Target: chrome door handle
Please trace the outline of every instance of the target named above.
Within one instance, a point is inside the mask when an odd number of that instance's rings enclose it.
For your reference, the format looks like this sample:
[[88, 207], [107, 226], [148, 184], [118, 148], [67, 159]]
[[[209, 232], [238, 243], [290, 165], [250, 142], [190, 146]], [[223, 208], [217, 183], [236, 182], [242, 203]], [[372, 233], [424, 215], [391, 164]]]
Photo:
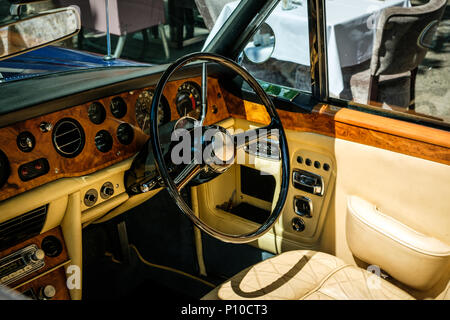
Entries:
[[315, 195], [323, 196], [324, 190], [324, 185], [322, 177], [313, 173], [306, 171], [297, 169], [293, 171], [293, 185], [297, 188]]

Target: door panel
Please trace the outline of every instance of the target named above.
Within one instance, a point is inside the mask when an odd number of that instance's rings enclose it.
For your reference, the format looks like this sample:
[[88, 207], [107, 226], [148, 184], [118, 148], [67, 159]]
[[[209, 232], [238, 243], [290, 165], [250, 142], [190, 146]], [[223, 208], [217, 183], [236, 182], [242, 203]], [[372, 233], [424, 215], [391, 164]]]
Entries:
[[[291, 166], [291, 180], [286, 203], [281, 216], [270, 232], [252, 244], [264, 250], [274, 253], [297, 249], [312, 249], [333, 254], [349, 263], [367, 267], [367, 264], [354, 256], [347, 241], [348, 233], [347, 223], [348, 201], [352, 196], [356, 196], [376, 206], [377, 210], [413, 231], [440, 242], [446, 246], [450, 245], [450, 165], [450, 132], [353, 110], [320, 104], [309, 113], [292, 112], [283, 110], [278, 111], [287, 135]], [[220, 192], [221, 202], [234, 192], [223, 187], [229, 184], [219, 178], [198, 188], [201, 215], [211, 218], [211, 222], [224, 226], [235, 232], [247, 232], [255, 229], [255, 224], [222, 211], [219, 220], [211, 205]], [[269, 123], [262, 106], [252, 102], [239, 100], [224, 91], [225, 96], [229, 113], [235, 122], [228, 121], [230, 129], [246, 129], [255, 125]], [[293, 187], [292, 172], [298, 168], [320, 175], [324, 181], [324, 196], [313, 195]], [[302, 232], [293, 231], [292, 220], [295, 216], [293, 203], [295, 196], [306, 196], [312, 200], [313, 208], [312, 218], [303, 217], [305, 228]], [[447, 265], [444, 275], [436, 285], [427, 291], [416, 291], [415, 296], [434, 296], [442, 289], [450, 276], [450, 269]], [[393, 274], [405, 267], [406, 261], [398, 260], [394, 264]], [[235, 170], [227, 179], [234, 179], [231, 185], [236, 186], [240, 184], [239, 177]], [[368, 254], [380, 244], [371, 240], [367, 246]], [[383, 267], [387, 263], [373, 259], [370, 263]], [[394, 250], [390, 253], [388, 245], [385, 257], [395, 257]], [[329, 171], [322, 169], [325, 163], [329, 165]], [[313, 165], [316, 160], [321, 164], [317, 168]], [[298, 155], [302, 157], [302, 164], [297, 161]], [[311, 159], [311, 165], [306, 164], [307, 159]], [[254, 201], [255, 206], [263, 206]]]
[[[324, 229], [321, 245], [324, 251], [329, 251], [348, 262], [354, 263], [358, 261], [352, 254], [347, 241], [348, 231], [346, 223], [349, 197], [356, 196], [375, 205], [380, 212], [417, 232], [440, 241], [446, 245], [450, 245], [450, 203], [447, 199], [450, 192], [450, 166], [382, 149], [338, 139], [335, 142], [336, 170], [337, 170], [335, 195], [333, 212], [329, 212], [328, 220]], [[415, 264], [394, 254], [394, 246], [391, 251], [387, 246], [384, 257], [397, 265], [390, 273], [400, 273], [404, 267], [416, 268], [427, 260], [418, 260]], [[431, 290], [440, 291], [448, 281], [450, 273], [447, 263], [447, 272]], [[366, 248], [366, 252], [369, 256], [383, 244], [373, 240]], [[370, 263], [386, 269], [387, 260], [371, 260]], [[426, 289], [427, 285], [419, 284], [420, 280], [411, 283]], [[417, 271], [415, 277], [420, 278], [426, 275], [422, 272]]]

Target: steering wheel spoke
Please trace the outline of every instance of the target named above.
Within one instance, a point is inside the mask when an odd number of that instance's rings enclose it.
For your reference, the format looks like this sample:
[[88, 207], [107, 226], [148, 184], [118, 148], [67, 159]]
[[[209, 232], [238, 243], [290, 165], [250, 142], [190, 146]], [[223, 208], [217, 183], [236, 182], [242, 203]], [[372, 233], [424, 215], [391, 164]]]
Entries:
[[233, 135], [236, 151], [244, 147], [260, 141], [266, 140], [274, 136], [278, 137], [276, 138], [278, 141], [279, 133], [279, 129], [270, 124], [270, 125], [264, 127], [247, 130]]
[[201, 165], [196, 163], [195, 159], [193, 159], [177, 176], [174, 180], [174, 182], [176, 186], [177, 191], [179, 192], [194, 178], [202, 171], [204, 167]]

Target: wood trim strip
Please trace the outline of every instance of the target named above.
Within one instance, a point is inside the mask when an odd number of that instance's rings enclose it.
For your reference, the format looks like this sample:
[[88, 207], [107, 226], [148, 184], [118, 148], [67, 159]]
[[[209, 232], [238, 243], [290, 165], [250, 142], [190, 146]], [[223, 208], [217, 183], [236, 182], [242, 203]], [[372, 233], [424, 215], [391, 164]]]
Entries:
[[[339, 111], [334, 113], [334, 120], [338, 122], [373, 130], [410, 139], [443, 147], [450, 148], [450, 132], [403, 121], [358, 111], [345, 108], [340, 108]], [[330, 105], [323, 105], [323, 112], [328, 112]]]
[[71, 263], [71, 260], [68, 260], [50, 269], [20, 284], [14, 287], [13, 289], [16, 290], [36, 280], [41, 278], [46, 275], [53, 272], [54, 271]]
[[[292, 112], [281, 110], [277, 110], [285, 129], [316, 133], [388, 150], [440, 163], [450, 165], [450, 132], [371, 114], [345, 108], [341, 108], [326, 104], [319, 104], [309, 113]], [[267, 124], [270, 120], [267, 113], [262, 105], [253, 102], [243, 101], [228, 92], [224, 92], [231, 117], [242, 118], [256, 123]]]

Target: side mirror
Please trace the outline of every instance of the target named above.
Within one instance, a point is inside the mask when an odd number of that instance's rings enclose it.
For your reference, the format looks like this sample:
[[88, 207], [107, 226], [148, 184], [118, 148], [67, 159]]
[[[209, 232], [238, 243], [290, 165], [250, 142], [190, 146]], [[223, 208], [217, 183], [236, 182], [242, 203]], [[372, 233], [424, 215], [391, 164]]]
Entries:
[[77, 7], [69, 7], [48, 11], [38, 15], [15, 21], [9, 23], [0, 27], [0, 60], [6, 59], [29, 51], [43, 47], [48, 45], [71, 37], [77, 34], [81, 27], [80, 15]]
[[264, 63], [271, 57], [275, 48], [275, 36], [273, 31], [271, 27], [267, 23], [263, 23], [258, 30], [254, 35], [252, 40], [246, 46], [243, 51], [247, 59], [256, 64]]

